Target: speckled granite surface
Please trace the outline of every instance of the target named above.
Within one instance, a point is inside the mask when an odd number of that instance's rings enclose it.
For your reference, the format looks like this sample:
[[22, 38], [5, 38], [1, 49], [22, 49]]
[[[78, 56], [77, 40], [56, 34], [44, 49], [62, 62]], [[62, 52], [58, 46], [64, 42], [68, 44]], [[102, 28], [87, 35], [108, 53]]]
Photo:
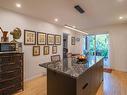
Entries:
[[39, 66], [52, 70], [56, 72], [63, 73], [64, 74], [72, 77], [75, 78], [79, 77], [80, 75], [90, 68], [102, 59], [104, 57], [97, 56], [93, 56], [95, 57], [89, 57], [87, 58], [87, 62], [83, 64], [81, 64], [77, 63], [77, 59], [73, 58], [62, 59], [64, 60], [57, 62], [51, 62], [39, 64]]

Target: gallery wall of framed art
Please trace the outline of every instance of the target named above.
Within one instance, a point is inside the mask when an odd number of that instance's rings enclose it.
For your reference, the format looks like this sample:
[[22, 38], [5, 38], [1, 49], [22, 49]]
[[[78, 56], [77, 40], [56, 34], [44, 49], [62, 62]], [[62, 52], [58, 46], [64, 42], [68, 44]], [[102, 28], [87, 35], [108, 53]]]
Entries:
[[55, 35], [55, 45], [61, 45], [61, 35]]
[[61, 45], [61, 35], [53, 34], [49, 34], [42, 32], [38, 32], [30, 30], [24, 30], [24, 45], [35, 45], [33, 46], [33, 50], [32, 53], [33, 51], [33, 56], [37, 56], [41, 55], [41, 51], [39, 50], [41, 50], [41, 46], [43, 46], [43, 52], [42, 50], [43, 54], [44, 55], [49, 55], [50, 53], [50, 46], [52, 50], [51, 53], [52, 54], [57, 54], [57, 45]]
[[71, 45], [75, 45], [75, 37], [71, 37]]
[[40, 46], [33, 46], [33, 56], [39, 56], [40, 54]]
[[54, 45], [55, 41], [55, 37], [54, 34], [47, 34], [47, 45]]
[[46, 45], [46, 33], [41, 32], [37, 32], [37, 45]]
[[52, 46], [52, 54], [57, 54], [57, 46]]
[[24, 45], [36, 45], [36, 32], [34, 31], [28, 30], [24, 30]]
[[49, 55], [50, 49], [50, 47], [48, 46], [44, 46], [43, 49], [43, 55]]

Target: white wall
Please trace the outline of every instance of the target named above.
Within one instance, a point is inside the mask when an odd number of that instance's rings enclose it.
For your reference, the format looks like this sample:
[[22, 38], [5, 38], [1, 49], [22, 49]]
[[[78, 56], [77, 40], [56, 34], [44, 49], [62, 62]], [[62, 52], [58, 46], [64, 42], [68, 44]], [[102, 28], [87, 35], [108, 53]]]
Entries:
[[[23, 37], [24, 33], [24, 29], [33, 30], [33, 31], [49, 33], [53, 34], [57, 34], [61, 35], [62, 38], [64, 32], [65, 33], [69, 34], [69, 42], [68, 44], [69, 48], [69, 52], [71, 52], [76, 51], [73, 53], [77, 52], [75, 53], [82, 52], [80, 51], [82, 50], [78, 51], [80, 49], [74, 50], [75, 49], [80, 47], [76, 46], [72, 46], [71, 43], [71, 36], [73, 36], [78, 35], [73, 31], [71, 31], [62, 27], [54, 25], [55, 24], [52, 24], [36, 19], [26, 16], [9, 11], [4, 9], [0, 9], [0, 26], [5, 30], [9, 31], [9, 32], [13, 30], [16, 26], [17, 27], [21, 28], [22, 32], [22, 36], [20, 40], [18, 41], [23, 42], [24, 42], [24, 35]], [[44, 56], [43, 53], [43, 46], [41, 46], [41, 55], [36, 57], [33, 57], [32, 54], [32, 46], [28, 45], [29, 46], [25, 46], [23, 45], [24, 58], [25, 72], [25, 80], [28, 80], [41, 75], [46, 73], [46, 70], [44, 68], [37, 66], [41, 63], [48, 62], [50, 61], [50, 56], [52, 55], [51, 48], [52, 48], [50, 45], [50, 55]], [[62, 43], [59, 47], [58, 45], [58, 53], [56, 54], [60, 54], [62, 58], [62, 49], [63, 51]], [[12, 38], [9, 34], [10, 40], [12, 40]], [[1, 32], [0, 34], [0, 38], [2, 36]], [[80, 43], [79, 41], [77, 44]]]
[[104, 33], [108, 32], [109, 34], [110, 50], [110, 59], [111, 67], [114, 69], [127, 72], [127, 24], [119, 24], [117, 25], [113, 25], [97, 28], [96, 28], [88, 30], [90, 33], [95, 34], [100, 33]]

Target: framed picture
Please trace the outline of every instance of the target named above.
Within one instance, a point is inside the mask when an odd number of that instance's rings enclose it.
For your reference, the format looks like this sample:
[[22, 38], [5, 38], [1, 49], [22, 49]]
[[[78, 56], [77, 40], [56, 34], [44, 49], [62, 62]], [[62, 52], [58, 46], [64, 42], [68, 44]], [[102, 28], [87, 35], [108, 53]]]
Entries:
[[49, 46], [44, 46], [43, 49], [43, 53], [44, 55], [48, 55], [49, 53]]
[[40, 54], [40, 46], [33, 46], [33, 56], [39, 56]]
[[57, 52], [57, 46], [52, 46], [52, 54], [56, 54]]
[[50, 45], [54, 45], [54, 43], [55, 39], [53, 38], [55, 38], [53, 34], [47, 34], [47, 44]]
[[74, 45], [75, 45], [75, 37], [71, 37], [71, 44]]
[[55, 35], [55, 45], [61, 45], [61, 35]]
[[38, 32], [37, 33], [37, 44], [40, 45], [46, 45], [46, 33]]
[[24, 30], [24, 45], [36, 45], [36, 32], [34, 31], [28, 30]]

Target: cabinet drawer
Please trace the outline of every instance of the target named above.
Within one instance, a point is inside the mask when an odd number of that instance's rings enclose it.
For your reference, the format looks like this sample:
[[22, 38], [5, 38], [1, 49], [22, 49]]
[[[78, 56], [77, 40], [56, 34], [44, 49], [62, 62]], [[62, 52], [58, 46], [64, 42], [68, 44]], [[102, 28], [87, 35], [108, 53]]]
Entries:
[[2, 53], [4, 54], [0, 54], [0, 95], [12, 95], [18, 91], [22, 89], [23, 91], [23, 53]]
[[0, 56], [0, 64], [3, 64], [13, 62], [13, 57], [9, 56]]
[[10, 55], [6, 56], [8, 55], [0, 56], [0, 64], [5, 64], [14, 63], [15, 62], [16, 63], [21, 62], [22, 58], [23, 58], [22, 55], [19, 54], [15, 55], [11, 54], [13, 55]]
[[3, 65], [10, 64], [14, 63], [12, 64], [17, 64], [22, 63], [22, 59], [17, 59], [19, 58], [13, 59], [8, 59], [10, 58], [6, 59], [3, 61], [3, 59], [0, 59], [1, 63], [0, 61], [0, 66]]
[[21, 82], [22, 80], [21, 76], [17, 77], [15, 77], [7, 81], [0, 82], [0, 89], [4, 89], [5, 88], [16, 84]]
[[16, 76], [21, 74], [22, 70], [20, 69], [15, 69], [17, 70], [2, 72], [4, 73], [0, 73], [0, 81], [3, 80], [10, 78], [16, 77]]
[[11, 64], [0, 65], [0, 72], [4, 72], [13, 70], [19, 68], [23, 67], [22, 66], [22, 63], [18, 63], [18, 64], [13, 63]]
[[22, 83], [18, 83], [18, 84], [13, 85], [6, 88], [7, 89], [0, 90], [0, 95], [11, 95], [16, 92], [22, 89]]

